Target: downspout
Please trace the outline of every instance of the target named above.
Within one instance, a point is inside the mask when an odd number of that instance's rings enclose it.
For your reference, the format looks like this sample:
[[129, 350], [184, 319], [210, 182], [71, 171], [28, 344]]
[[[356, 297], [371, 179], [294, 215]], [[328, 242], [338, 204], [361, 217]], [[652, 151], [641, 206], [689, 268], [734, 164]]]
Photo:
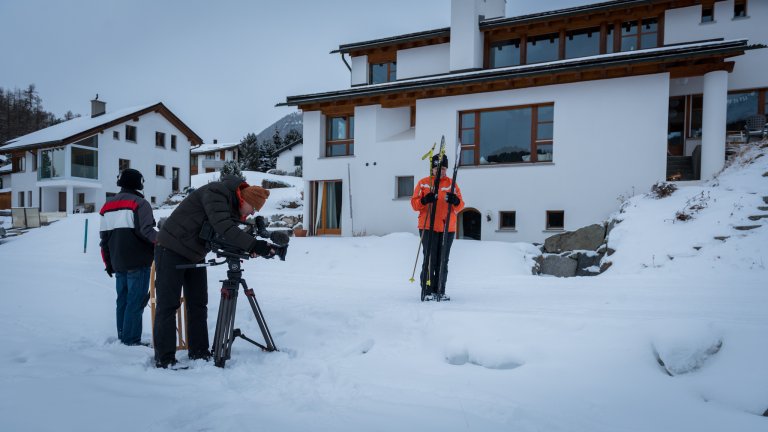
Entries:
[[342, 52], [340, 52], [340, 56], [342, 60], [350, 72], [352, 71], [351, 67], [344, 56], [344, 53]]

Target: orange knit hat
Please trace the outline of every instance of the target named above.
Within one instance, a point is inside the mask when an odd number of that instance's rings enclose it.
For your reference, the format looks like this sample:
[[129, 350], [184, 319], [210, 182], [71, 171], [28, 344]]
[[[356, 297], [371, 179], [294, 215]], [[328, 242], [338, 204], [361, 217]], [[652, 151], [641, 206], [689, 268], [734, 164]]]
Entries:
[[270, 191], [258, 186], [249, 186], [241, 190], [241, 195], [242, 199], [250, 204], [258, 211], [262, 208], [270, 194]]

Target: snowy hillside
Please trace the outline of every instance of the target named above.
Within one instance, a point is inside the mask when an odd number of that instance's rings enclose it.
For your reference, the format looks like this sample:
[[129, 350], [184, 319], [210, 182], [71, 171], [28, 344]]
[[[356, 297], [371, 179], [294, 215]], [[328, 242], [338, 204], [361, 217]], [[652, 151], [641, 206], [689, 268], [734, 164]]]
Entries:
[[[610, 237], [612, 267], [601, 276], [565, 278], [531, 276], [531, 267], [539, 249], [528, 244], [457, 240], [452, 249], [448, 289], [452, 302], [420, 303], [418, 286], [408, 283], [419, 239], [411, 233], [398, 233], [382, 237], [292, 238], [286, 261], [247, 260], [244, 276], [255, 291], [279, 351], [266, 354], [238, 338], [225, 369], [178, 355], [191, 369], [183, 371], [155, 370], [150, 349], [116, 344], [114, 317], [114, 281], [105, 275], [98, 252], [98, 215], [76, 215], [0, 243], [0, 431], [310, 431], [657, 431], [766, 431], [768, 418], [761, 416], [768, 407], [768, 253], [768, 219], [753, 221], [768, 194], [768, 158], [764, 149], [751, 151], [709, 184], [680, 188], [667, 198], [635, 197], [628, 201]], [[218, 290], [225, 268], [209, 268], [209, 328], [212, 335], [218, 308]], [[258, 326], [241, 295], [236, 323], [246, 335], [260, 340]], [[298, 186], [273, 194], [264, 211], [279, 211], [271, 201], [301, 194]], [[150, 340], [149, 311], [145, 311], [144, 340]], [[248, 173], [248, 182], [259, 185], [262, 174]], [[688, 210], [692, 219], [677, 221], [676, 212]], [[83, 233], [88, 220], [87, 253], [83, 253]], [[755, 229], [739, 231], [744, 225], [758, 225]], [[208, 180], [198, 175], [195, 187]]]

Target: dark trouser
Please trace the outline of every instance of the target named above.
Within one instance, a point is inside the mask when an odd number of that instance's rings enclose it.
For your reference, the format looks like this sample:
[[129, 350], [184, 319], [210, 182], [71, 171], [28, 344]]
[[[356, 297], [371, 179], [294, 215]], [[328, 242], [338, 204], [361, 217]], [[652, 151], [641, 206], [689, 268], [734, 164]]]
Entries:
[[117, 298], [116, 303], [116, 321], [118, 337], [123, 344], [130, 345], [137, 345], [141, 343], [142, 325], [142, 318], [144, 306], [143, 302], [148, 292], [150, 272], [150, 267], [143, 267], [132, 271], [122, 272], [115, 272]]
[[167, 363], [175, 359], [176, 345], [176, 311], [180, 306], [181, 293], [183, 289], [187, 312], [188, 338], [189, 356], [201, 355], [208, 352], [209, 344], [207, 321], [207, 305], [208, 301], [207, 280], [207, 273], [205, 267], [191, 269], [177, 269], [176, 265], [187, 264], [194, 264], [190, 260], [170, 250], [158, 245], [155, 249], [156, 283], [156, 298], [157, 304], [154, 327], [154, 345], [156, 362]]
[[[445, 294], [445, 283], [447, 279], [449, 254], [455, 233], [449, 232], [447, 237], [445, 258], [443, 263], [440, 262], [442, 248], [443, 232], [435, 232], [428, 230], [420, 230], [423, 253], [423, 261], [420, 279], [422, 288], [426, 287], [427, 278], [431, 279], [430, 286], [424, 290], [428, 294], [439, 292]], [[438, 281], [441, 265], [445, 266], [442, 281]], [[432, 238], [430, 258], [426, 258], [428, 248], [430, 248], [430, 238]]]

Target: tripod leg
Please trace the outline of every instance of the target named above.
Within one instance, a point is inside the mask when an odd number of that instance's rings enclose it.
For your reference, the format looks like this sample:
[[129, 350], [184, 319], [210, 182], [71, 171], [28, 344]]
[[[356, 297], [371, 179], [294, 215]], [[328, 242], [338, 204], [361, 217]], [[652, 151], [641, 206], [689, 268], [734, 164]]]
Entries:
[[233, 285], [228, 281], [224, 281], [221, 291], [222, 294], [214, 337], [213, 349], [214, 353], [214, 364], [218, 367], [224, 367], [226, 360], [230, 359], [231, 348], [234, 338], [234, 323], [236, 310], [237, 296], [237, 285]]
[[248, 288], [245, 281], [241, 279], [241, 284], [243, 285], [244, 291], [251, 307], [255, 317], [258, 323], [266, 344], [267, 351], [277, 351], [270, 332], [263, 315], [257, 301], [256, 300], [254, 291]]

